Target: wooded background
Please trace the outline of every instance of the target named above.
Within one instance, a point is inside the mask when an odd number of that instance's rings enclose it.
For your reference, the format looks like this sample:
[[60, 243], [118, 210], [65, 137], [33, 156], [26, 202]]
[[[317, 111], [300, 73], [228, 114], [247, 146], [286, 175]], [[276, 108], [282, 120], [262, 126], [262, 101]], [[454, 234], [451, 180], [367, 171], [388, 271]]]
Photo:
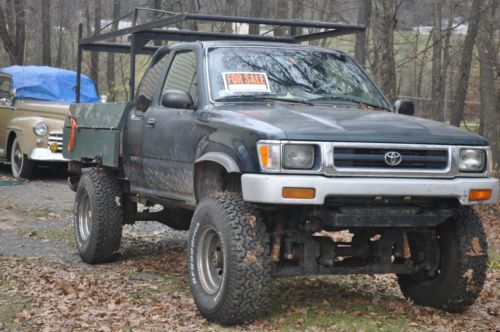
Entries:
[[[355, 56], [374, 78], [388, 98], [393, 102], [397, 99], [409, 99], [415, 102], [417, 115], [451, 123], [479, 133], [489, 139], [497, 165], [500, 158], [500, 58], [499, 54], [500, 0], [305, 0], [301, 1], [269, 0], [91, 0], [0, 0], [0, 67], [16, 64], [48, 65], [76, 70], [76, 42], [78, 23], [84, 23], [84, 35], [92, 34], [116, 19], [132, 11], [134, 7], [146, 7], [178, 12], [193, 12], [273, 18], [296, 18], [365, 25], [369, 28], [365, 33], [322, 40], [317, 45], [339, 49]], [[95, 80], [99, 93], [108, 95], [111, 100], [128, 98], [128, 56], [91, 53], [84, 56], [83, 71]], [[242, 28], [231, 24], [191, 23], [187, 28], [196, 30], [236, 32]], [[274, 35], [286, 35], [291, 33], [284, 28], [249, 26], [249, 33], [257, 34], [270, 29]], [[159, 14], [149, 13], [140, 17], [140, 22], [155, 19]], [[148, 59], [140, 57], [138, 68], [139, 76]], [[128, 18], [124, 18], [122, 25], [111, 24], [106, 30], [125, 27]]]

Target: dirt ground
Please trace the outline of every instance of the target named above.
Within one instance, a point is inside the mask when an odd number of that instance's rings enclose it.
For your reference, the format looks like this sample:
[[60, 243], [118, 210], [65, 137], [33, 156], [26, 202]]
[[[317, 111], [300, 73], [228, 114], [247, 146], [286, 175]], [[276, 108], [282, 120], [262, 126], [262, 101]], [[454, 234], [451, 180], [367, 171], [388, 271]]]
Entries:
[[[121, 331], [142, 330], [168, 331], [177, 330], [222, 330], [220, 326], [206, 322], [197, 311], [190, 293], [186, 270], [185, 244], [188, 233], [173, 230], [153, 222], [125, 226], [119, 261], [111, 264], [92, 266], [82, 263], [75, 250], [72, 219], [74, 193], [66, 186], [66, 175], [64, 171], [52, 169], [40, 169], [33, 180], [7, 186], [1, 184], [11, 180], [8, 167], [0, 164], [0, 331], [79, 330]], [[393, 276], [336, 276], [289, 278], [274, 280], [272, 284], [272, 299], [267, 312], [261, 319], [253, 323], [223, 330], [275, 330], [406, 331], [421, 330], [454, 331], [500, 331], [500, 231], [499, 226], [500, 210], [498, 206], [480, 209], [489, 237], [490, 268], [486, 285], [478, 302], [463, 314], [450, 314], [437, 310], [416, 306], [404, 300]]]

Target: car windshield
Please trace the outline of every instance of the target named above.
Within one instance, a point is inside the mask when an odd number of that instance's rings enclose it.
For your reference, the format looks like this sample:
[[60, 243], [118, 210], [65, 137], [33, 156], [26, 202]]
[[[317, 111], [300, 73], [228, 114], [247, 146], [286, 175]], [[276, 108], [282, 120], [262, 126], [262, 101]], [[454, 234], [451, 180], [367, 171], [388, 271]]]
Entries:
[[326, 51], [285, 48], [277, 47], [272, 48], [236, 47], [209, 48], [208, 55], [209, 81], [212, 100], [217, 101], [261, 100], [266, 101], [287, 101], [301, 103], [355, 105], [364, 105], [374, 108], [391, 109], [386, 101], [361, 68], [349, 56]]

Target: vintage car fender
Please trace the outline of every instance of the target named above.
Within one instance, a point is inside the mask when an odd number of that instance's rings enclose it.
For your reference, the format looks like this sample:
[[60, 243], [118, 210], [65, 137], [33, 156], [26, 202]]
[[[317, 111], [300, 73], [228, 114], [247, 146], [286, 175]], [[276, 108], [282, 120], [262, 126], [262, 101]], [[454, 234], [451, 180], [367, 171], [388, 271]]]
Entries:
[[[64, 120], [34, 116], [28, 116], [24, 117], [17, 117], [13, 119], [7, 124], [6, 131], [6, 142], [7, 146], [10, 143], [8, 139], [13, 132], [18, 139], [22, 152], [27, 155], [30, 156], [32, 152], [35, 148], [48, 148], [48, 136], [51, 131], [57, 131], [62, 133], [63, 130]], [[47, 135], [41, 136], [36, 135], [33, 129], [35, 124], [40, 121], [42, 121], [46, 123], [48, 127]], [[10, 147], [6, 146], [7, 150]]]

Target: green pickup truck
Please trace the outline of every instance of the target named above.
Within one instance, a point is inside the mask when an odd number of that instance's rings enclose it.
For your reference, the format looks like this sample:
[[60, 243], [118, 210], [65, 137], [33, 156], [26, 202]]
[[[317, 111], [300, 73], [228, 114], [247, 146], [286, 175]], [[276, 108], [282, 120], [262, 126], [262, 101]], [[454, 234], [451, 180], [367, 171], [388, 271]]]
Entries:
[[[197, 307], [208, 320], [232, 325], [253, 319], [264, 310], [269, 296], [270, 278], [315, 274], [396, 273], [403, 294], [415, 303], [458, 313], [474, 303], [482, 290], [487, 268], [487, 244], [483, 226], [472, 205], [493, 203], [498, 199], [499, 182], [490, 176], [492, 163], [488, 142], [480, 136], [441, 123], [413, 117], [413, 103], [401, 100], [392, 106], [365, 72], [349, 55], [335, 50], [298, 44], [303, 41], [360, 31], [359, 27], [320, 22], [271, 20], [191, 14], [179, 14], [129, 29], [80, 39], [79, 50], [128, 51], [121, 46], [101, 42], [118, 34], [132, 34], [131, 55], [155, 52], [136, 92], [129, 103], [73, 104], [64, 129], [64, 157], [70, 160], [70, 184], [75, 190], [75, 228], [77, 247], [83, 261], [91, 264], [111, 261], [119, 249], [123, 225], [140, 220], [155, 220], [176, 229], [189, 231], [187, 254], [190, 285]], [[291, 35], [283, 37], [241, 35], [162, 29], [157, 27], [190, 19], [289, 26]], [[154, 38], [185, 42], [153, 49], [146, 43]], [[164, 206], [160, 212], [138, 212], [137, 204]], [[295, 27], [324, 29], [319, 33], [294, 35]], [[347, 230], [351, 238], [339, 240], [334, 233]]]

